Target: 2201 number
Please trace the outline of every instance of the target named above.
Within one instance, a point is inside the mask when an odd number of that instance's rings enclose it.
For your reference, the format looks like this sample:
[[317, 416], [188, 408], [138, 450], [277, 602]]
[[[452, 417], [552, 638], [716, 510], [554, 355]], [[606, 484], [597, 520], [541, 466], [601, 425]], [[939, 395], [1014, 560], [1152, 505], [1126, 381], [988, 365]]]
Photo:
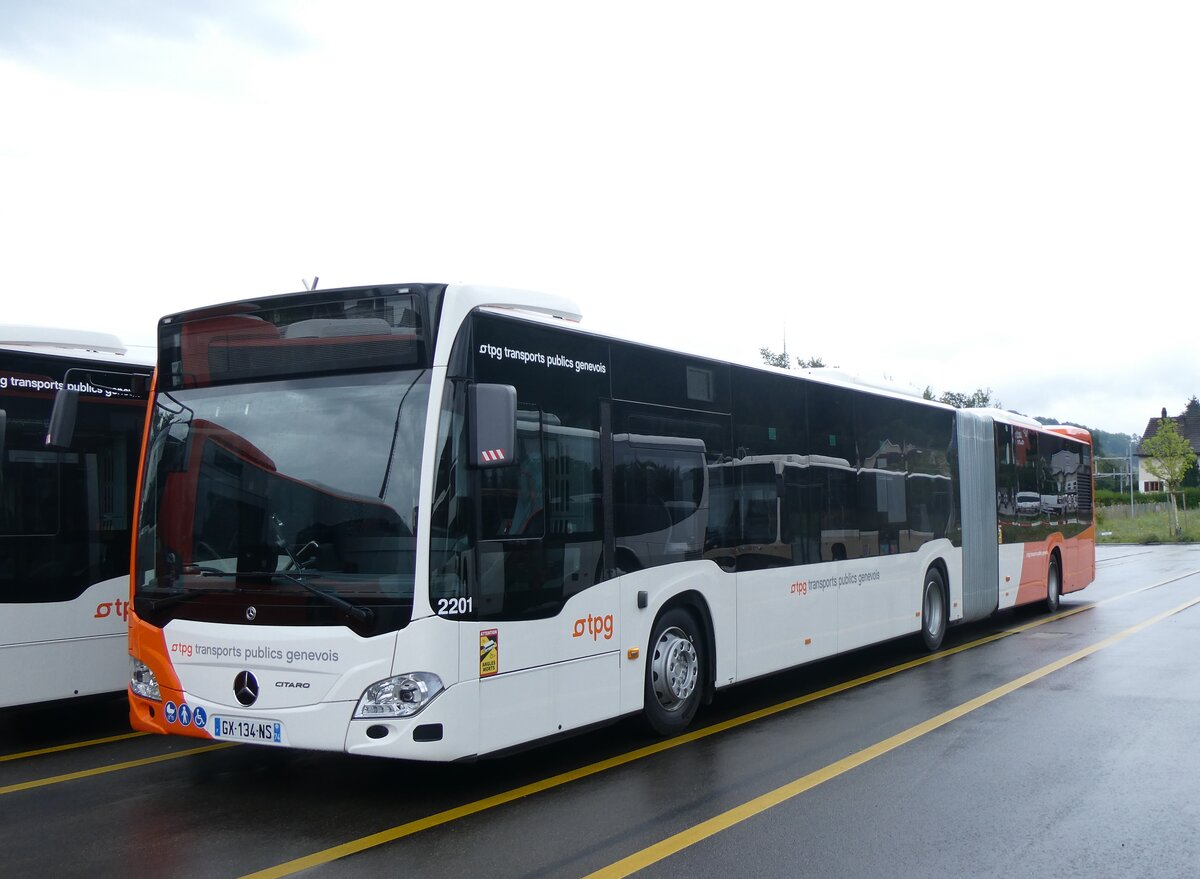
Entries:
[[467, 614], [471, 612], [472, 608], [472, 601], [471, 597], [464, 597], [460, 598], [439, 598], [436, 611], [437, 615], [452, 615]]

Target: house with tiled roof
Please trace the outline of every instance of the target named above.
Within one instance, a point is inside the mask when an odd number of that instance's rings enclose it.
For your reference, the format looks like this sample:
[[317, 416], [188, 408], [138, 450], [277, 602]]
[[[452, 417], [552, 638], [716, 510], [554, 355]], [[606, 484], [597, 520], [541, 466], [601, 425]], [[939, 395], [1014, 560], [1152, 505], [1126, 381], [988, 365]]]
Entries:
[[[1142, 443], [1138, 448], [1137, 453], [1139, 464], [1139, 489], [1144, 492], [1161, 491], [1165, 488], [1161, 481], [1146, 469], [1145, 464], [1149, 457], [1143, 452], [1144, 442], [1157, 434], [1162, 419], [1169, 417], [1166, 408], [1162, 408], [1161, 417], [1155, 417], [1150, 419], [1142, 435]], [[1189, 442], [1194, 453], [1200, 458], [1200, 400], [1193, 396], [1182, 414], [1172, 418], [1182, 436]]]

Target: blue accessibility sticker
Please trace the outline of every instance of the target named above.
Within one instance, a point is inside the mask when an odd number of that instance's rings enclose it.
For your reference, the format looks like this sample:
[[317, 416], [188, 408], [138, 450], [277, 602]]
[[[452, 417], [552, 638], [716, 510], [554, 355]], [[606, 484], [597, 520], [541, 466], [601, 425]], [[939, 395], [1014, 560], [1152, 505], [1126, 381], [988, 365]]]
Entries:
[[179, 723], [185, 727], [190, 725], [192, 717], [192, 710], [185, 702], [179, 706]]
[[207, 717], [205, 709], [201, 707], [196, 707], [193, 711], [193, 725], [200, 729], [205, 729], [207, 722]]
[[175, 723], [177, 716], [177, 705], [172, 701], [168, 701], [164, 707], [165, 720], [169, 723]]

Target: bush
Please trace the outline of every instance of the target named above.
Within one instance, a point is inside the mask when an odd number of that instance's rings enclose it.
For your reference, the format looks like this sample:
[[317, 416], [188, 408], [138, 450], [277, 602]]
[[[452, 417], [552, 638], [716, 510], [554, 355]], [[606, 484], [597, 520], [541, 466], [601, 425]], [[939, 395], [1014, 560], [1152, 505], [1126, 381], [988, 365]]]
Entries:
[[[1128, 504], [1131, 498], [1128, 491], [1123, 492], [1106, 489], [1096, 489], [1093, 501], [1098, 505], [1115, 505]], [[1184, 488], [1181, 499], [1177, 493], [1177, 501], [1190, 510], [1200, 508], [1200, 488]], [[1166, 502], [1168, 496], [1166, 492], [1134, 492], [1134, 503], [1145, 503]]]

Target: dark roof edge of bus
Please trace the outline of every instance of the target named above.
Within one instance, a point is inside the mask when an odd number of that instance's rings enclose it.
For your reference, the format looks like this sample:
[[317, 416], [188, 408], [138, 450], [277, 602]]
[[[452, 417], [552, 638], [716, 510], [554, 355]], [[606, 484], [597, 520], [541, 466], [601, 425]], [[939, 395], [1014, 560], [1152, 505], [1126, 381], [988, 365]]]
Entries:
[[827, 387], [835, 387], [869, 393], [893, 399], [915, 402], [948, 411], [957, 411], [957, 408], [937, 400], [929, 400], [901, 389], [888, 387], [861, 380], [857, 380], [845, 373], [819, 375], [803, 370], [789, 370], [762, 364], [756, 364], [725, 360], [713, 355], [666, 347], [638, 340], [619, 337], [601, 332], [579, 324], [568, 324], [548, 316], [504, 308], [483, 308], [478, 311], [504, 319], [553, 327], [599, 340], [633, 345], [666, 354], [689, 358], [715, 365], [745, 369], [804, 380]]
[[447, 285], [438, 283], [398, 283], [376, 284], [348, 287], [334, 287], [262, 296], [198, 307], [169, 314], [161, 317], [157, 325], [174, 324], [183, 321], [237, 314], [249, 313], [269, 307], [274, 303], [284, 300], [299, 304], [327, 302], [355, 298], [369, 291], [389, 291], [397, 293], [407, 290], [426, 292], [436, 292], [444, 290]]

